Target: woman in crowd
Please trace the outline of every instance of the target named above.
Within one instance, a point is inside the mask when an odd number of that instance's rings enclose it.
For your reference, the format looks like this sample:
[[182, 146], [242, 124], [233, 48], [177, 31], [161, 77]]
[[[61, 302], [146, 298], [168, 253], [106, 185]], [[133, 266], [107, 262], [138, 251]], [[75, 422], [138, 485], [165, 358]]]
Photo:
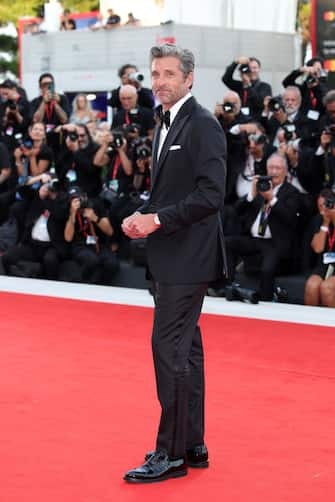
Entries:
[[78, 93], [75, 97], [73, 101], [73, 110], [70, 118], [70, 122], [76, 124], [86, 124], [89, 122], [96, 120], [96, 115], [92, 108], [91, 104], [86, 95], [82, 93]]
[[335, 307], [335, 193], [329, 189], [325, 189], [320, 192], [318, 199], [319, 214], [315, 221], [315, 231], [311, 243], [312, 249], [318, 256], [318, 265], [311, 276], [308, 279], [305, 288], [305, 305]]

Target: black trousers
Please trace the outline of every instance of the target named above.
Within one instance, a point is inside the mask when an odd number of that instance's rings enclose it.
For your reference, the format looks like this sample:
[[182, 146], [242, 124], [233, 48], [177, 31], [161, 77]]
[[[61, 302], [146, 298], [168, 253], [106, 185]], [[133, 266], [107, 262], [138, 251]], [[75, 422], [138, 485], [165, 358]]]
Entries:
[[261, 262], [259, 276], [259, 293], [262, 300], [271, 301], [273, 296], [275, 277], [279, 270], [280, 261], [288, 255], [284, 250], [274, 244], [272, 239], [268, 239], [254, 238], [250, 236], [228, 236], [226, 240], [226, 245], [228, 265], [228, 276], [233, 281], [238, 257], [242, 257], [254, 255], [260, 256]]
[[58, 273], [60, 261], [61, 258], [59, 252], [51, 244], [32, 240], [30, 243], [20, 244], [10, 248], [2, 257], [3, 266], [7, 274], [9, 273], [11, 265], [16, 265], [21, 260], [36, 262], [42, 265], [44, 274], [47, 279], [54, 280], [58, 279]]
[[85, 282], [90, 283], [102, 283], [109, 284], [117, 271], [119, 270], [119, 262], [115, 254], [108, 249], [102, 248], [98, 254], [96, 251], [95, 246], [87, 245], [74, 245], [72, 249], [72, 258], [82, 266], [82, 277]]
[[152, 347], [156, 378], [157, 392], [161, 407], [161, 415], [156, 444], [156, 450], [165, 451], [172, 458], [179, 458], [185, 456], [186, 449], [203, 444], [204, 440], [204, 360], [201, 333], [198, 324], [204, 297], [207, 290], [208, 284], [176, 285], [170, 285], [154, 282], [154, 288], [155, 310], [152, 339]]

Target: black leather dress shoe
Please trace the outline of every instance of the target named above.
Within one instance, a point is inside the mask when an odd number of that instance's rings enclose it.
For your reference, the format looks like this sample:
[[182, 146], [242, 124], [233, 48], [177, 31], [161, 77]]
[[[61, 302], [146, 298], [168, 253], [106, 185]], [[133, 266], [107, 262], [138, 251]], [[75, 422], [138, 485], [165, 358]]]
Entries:
[[143, 465], [127, 472], [124, 477], [124, 480], [131, 483], [151, 483], [184, 476], [187, 474], [187, 465], [185, 459], [183, 458], [172, 460], [164, 453], [158, 452], [154, 452]]
[[[186, 449], [186, 458], [188, 467], [197, 468], [206, 468], [209, 466], [208, 455], [208, 451], [206, 445], [202, 444], [204, 445], [199, 445], [191, 449]], [[149, 451], [145, 456], [145, 461], [149, 460], [151, 456], [155, 455], [155, 451]]]

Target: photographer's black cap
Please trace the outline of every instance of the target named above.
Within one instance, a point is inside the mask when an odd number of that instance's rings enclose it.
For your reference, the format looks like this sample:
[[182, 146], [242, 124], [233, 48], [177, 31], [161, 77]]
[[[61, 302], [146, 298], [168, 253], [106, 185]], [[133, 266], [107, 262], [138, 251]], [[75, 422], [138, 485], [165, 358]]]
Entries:
[[80, 198], [81, 195], [81, 191], [79, 187], [77, 186], [72, 186], [68, 191], [68, 195], [70, 199], [76, 198]]
[[5, 79], [0, 85], [1, 88], [13, 89], [17, 88], [17, 84], [12, 80], [8, 79]]

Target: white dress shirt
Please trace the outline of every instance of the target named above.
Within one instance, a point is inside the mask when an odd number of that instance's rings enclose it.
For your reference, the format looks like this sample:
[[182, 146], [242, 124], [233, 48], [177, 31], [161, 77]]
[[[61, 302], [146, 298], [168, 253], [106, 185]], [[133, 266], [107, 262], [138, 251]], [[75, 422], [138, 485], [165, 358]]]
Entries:
[[[170, 129], [176, 116], [180, 109], [186, 101], [192, 97], [192, 95], [189, 91], [185, 96], [178, 101], [169, 109], [170, 113]], [[158, 151], [157, 156], [158, 160], [164, 143], [169, 131], [170, 130], [166, 128], [165, 122], [161, 129], [160, 134]]]

